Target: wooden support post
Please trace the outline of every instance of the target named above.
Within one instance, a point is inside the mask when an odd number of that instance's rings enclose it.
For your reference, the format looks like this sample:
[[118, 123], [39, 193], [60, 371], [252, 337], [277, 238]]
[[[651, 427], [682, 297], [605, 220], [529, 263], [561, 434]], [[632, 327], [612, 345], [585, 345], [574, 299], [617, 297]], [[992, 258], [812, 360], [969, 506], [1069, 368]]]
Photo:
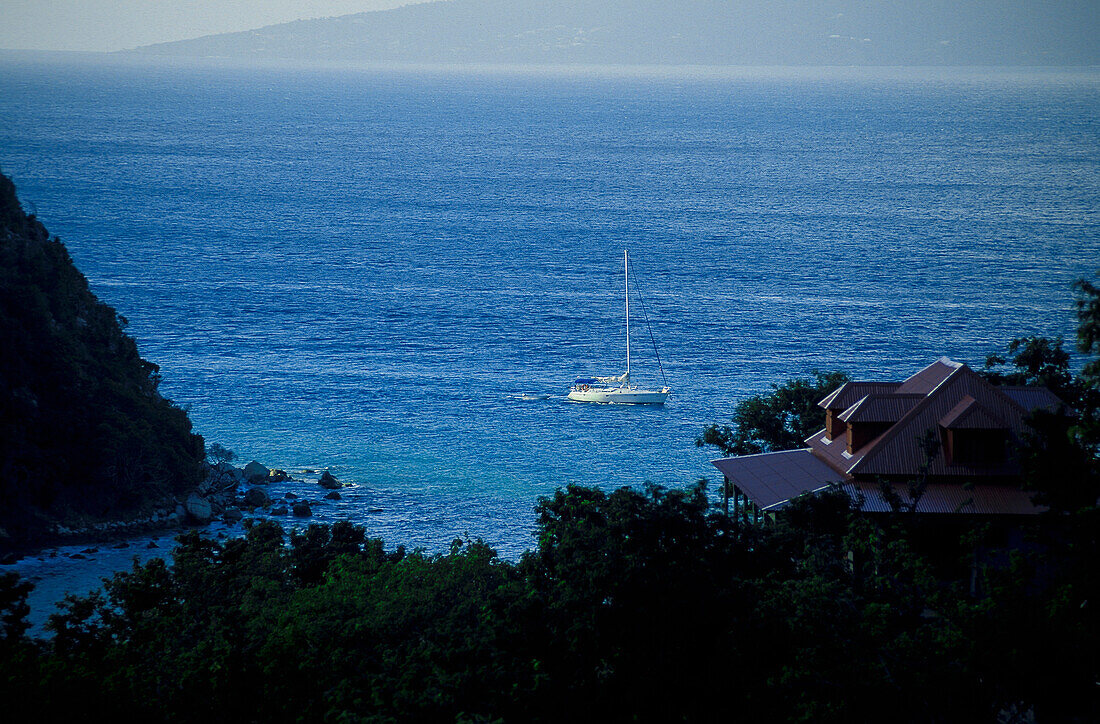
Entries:
[[723, 508], [724, 514], [728, 520], [729, 514], [729, 504], [730, 490], [732, 484], [728, 477], [723, 476]]

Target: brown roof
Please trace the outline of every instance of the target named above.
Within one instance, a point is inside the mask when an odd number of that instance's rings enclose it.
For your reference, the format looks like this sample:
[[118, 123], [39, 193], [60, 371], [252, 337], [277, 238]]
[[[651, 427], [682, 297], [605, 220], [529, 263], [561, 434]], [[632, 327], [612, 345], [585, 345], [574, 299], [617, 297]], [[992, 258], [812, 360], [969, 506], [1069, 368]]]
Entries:
[[[1032, 493], [1011, 486], [995, 485], [976, 485], [968, 488], [958, 484], [944, 483], [932, 483], [927, 486], [916, 507], [917, 512], [937, 514], [1020, 515], [1031, 515], [1043, 512], [1048, 508], [1034, 505], [1031, 501]], [[861, 494], [864, 500], [861, 510], [868, 512], [891, 512], [892, 508], [883, 496], [880, 484], [865, 481], [847, 484], [843, 488], [851, 495]], [[893, 490], [903, 502], [909, 502], [907, 486], [903, 484], [892, 484]]]
[[[840, 481], [838, 474], [815, 457], [810, 450], [805, 449], [714, 460], [713, 464], [761, 510], [778, 510], [800, 495], [819, 492]], [[1046, 508], [1031, 503], [1031, 493], [1007, 485], [977, 485], [970, 487], [949, 483], [930, 483], [917, 504], [917, 512], [932, 514], [1026, 515], [1042, 513]], [[866, 481], [849, 481], [841, 487], [853, 497], [863, 496], [862, 511], [873, 513], [885, 513], [893, 510], [884, 497], [879, 483]], [[908, 492], [906, 484], [891, 484], [900, 501], [908, 502]]]
[[852, 455], [847, 454], [846, 439], [842, 436], [830, 442], [824, 429], [804, 441], [811, 447], [815, 456], [827, 464], [846, 478], [848, 470], [862, 458], [864, 453], [871, 449], [871, 443]]
[[900, 393], [870, 394], [864, 397], [847, 409], [839, 416], [840, 420], [847, 422], [896, 422], [925, 397], [921, 394], [917, 393], [904, 394]]
[[862, 398], [870, 394], [887, 393], [894, 392], [901, 383], [897, 382], [846, 382], [817, 404], [822, 408], [834, 410], [846, 410]]
[[[1026, 411], [1006, 395], [964, 365], [957, 365], [918, 404], [882, 435], [866, 445], [859, 460], [845, 471], [854, 476], [897, 476], [912, 475], [926, 464], [925, 455], [918, 441], [929, 432], [938, 436], [940, 420], [948, 416], [965, 396], [969, 396], [981, 403], [984, 413], [1005, 422], [997, 426], [1004, 430], [1006, 426], [1013, 435], [1023, 434], [1025, 424], [1023, 420]], [[931, 462], [929, 474], [936, 476], [967, 477], [1001, 477], [1019, 475], [1019, 467], [1008, 459], [997, 466], [947, 465], [943, 454], [937, 454]], [[942, 360], [929, 367], [942, 366]]]
[[1003, 386], [998, 388], [1023, 408], [1030, 412], [1040, 408], [1052, 413], [1062, 409], [1070, 413], [1074, 412], [1057, 396], [1046, 387], [1022, 386]]
[[969, 395], [965, 395], [954, 408], [939, 420], [939, 425], [946, 429], [1004, 429], [1008, 427], [1003, 420], [996, 418], [990, 411]]
[[959, 368], [964, 367], [962, 363], [955, 362], [946, 357], [942, 357], [934, 363], [926, 367], [903, 382], [895, 391], [901, 393], [917, 393], [926, 395], [931, 392], [942, 383]]
[[[917, 507], [921, 512], [1001, 515], [1034, 514], [1044, 509], [1031, 504], [1030, 494], [1011, 484], [1020, 474], [1019, 465], [1007, 457], [997, 465], [948, 464], [941, 449], [928, 461], [919, 441], [930, 434], [938, 441], [940, 430], [1000, 429], [1017, 438], [1024, 432], [1027, 412], [1036, 408], [1057, 409], [1064, 406], [1047, 388], [996, 387], [962, 364], [943, 357], [901, 383], [848, 382], [820, 402], [820, 407], [841, 412], [840, 419], [850, 423], [892, 423], [882, 434], [848, 454], [845, 439], [829, 440], [824, 429], [806, 439], [808, 449], [713, 460], [713, 464], [763, 510], [778, 508], [802, 494], [819, 491], [840, 480], [851, 493], [862, 493], [867, 512], [883, 512], [891, 509], [881, 495], [878, 479], [915, 478], [926, 466], [930, 481]], [[893, 483], [904, 500], [907, 486]], [[982, 484], [962, 486], [963, 479]]]
[[804, 449], [719, 459], [711, 462], [728, 479], [737, 486], [760, 508], [765, 510], [808, 492], [815, 492], [835, 482], [841, 482], [844, 477], [815, 457], [809, 449]]

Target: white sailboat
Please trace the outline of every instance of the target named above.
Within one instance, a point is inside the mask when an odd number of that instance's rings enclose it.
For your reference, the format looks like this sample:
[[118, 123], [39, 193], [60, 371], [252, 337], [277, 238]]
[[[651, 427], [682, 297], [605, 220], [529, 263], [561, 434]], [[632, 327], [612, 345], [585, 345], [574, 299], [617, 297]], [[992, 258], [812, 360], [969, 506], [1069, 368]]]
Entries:
[[[626, 372], [617, 376], [578, 378], [570, 388], [567, 397], [572, 401], [611, 404], [663, 405], [670, 392], [669, 386], [663, 386], [659, 389], [644, 389], [630, 384], [631, 361], [630, 350], [629, 262], [628, 253], [624, 250], [624, 274], [626, 278]], [[661, 372], [663, 379], [663, 368]]]

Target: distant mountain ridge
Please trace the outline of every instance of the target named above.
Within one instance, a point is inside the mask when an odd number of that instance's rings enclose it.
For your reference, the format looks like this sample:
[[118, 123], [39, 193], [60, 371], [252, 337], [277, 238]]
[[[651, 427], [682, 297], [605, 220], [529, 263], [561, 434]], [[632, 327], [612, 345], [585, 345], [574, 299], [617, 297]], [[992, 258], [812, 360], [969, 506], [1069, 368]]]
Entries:
[[1092, 0], [1070, 0], [1054, 3], [1037, 0], [976, 0], [964, 3], [937, 0], [897, 3], [886, 0], [684, 0], [674, 3], [645, 0], [449, 0], [323, 19], [296, 21], [252, 30], [142, 47], [130, 52], [148, 55], [296, 60], [355, 64], [378, 63], [433, 63], [718, 65], [1100, 65], [1100, 4]]

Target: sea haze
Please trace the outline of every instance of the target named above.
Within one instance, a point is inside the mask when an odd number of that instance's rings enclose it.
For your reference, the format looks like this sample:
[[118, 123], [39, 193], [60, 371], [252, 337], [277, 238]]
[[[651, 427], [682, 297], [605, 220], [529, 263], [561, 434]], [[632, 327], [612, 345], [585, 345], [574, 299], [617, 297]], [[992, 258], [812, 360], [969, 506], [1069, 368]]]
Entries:
[[[725, 420], [738, 400], [813, 369], [841, 369], [859, 378], [901, 379], [944, 354], [977, 365], [1016, 335], [1073, 335], [1071, 281], [1100, 267], [1100, 75], [1094, 72], [717, 72], [657, 77], [407, 71], [315, 71], [19, 61], [8, 57], [0, 67], [0, 167], [15, 180], [24, 204], [64, 241], [96, 293], [126, 317], [145, 357], [162, 365], [164, 393], [189, 410], [199, 432], [249, 458], [284, 468], [331, 466], [339, 478], [357, 484], [342, 505], [318, 510], [321, 519], [350, 515], [389, 542], [438, 549], [458, 535], [480, 536], [509, 556], [531, 546], [536, 499], [570, 482], [612, 488], [649, 481], [677, 487], [717, 475], [693, 440], [708, 422]], [[629, 248], [673, 395], [663, 409], [590, 406], [563, 401], [574, 376], [621, 373], [624, 365], [622, 249]], [[661, 381], [640, 313], [632, 325], [636, 381]], [[524, 390], [553, 395], [535, 403], [513, 398]]]
[[1100, 62], [1096, 38], [1100, 25], [1100, 6], [1093, 0], [976, 0], [953, 4], [938, 0], [789, 0], [779, 3], [768, 0], [572, 0], [449, 0], [417, 3], [389, 10], [291, 22], [235, 33], [212, 35], [136, 48], [138, 54], [199, 58], [292, 59], [350, 64], [393, 62], [552, 64], [600, 64], [844, 66], [856, 65], [953, 66], [1089, 66]]

